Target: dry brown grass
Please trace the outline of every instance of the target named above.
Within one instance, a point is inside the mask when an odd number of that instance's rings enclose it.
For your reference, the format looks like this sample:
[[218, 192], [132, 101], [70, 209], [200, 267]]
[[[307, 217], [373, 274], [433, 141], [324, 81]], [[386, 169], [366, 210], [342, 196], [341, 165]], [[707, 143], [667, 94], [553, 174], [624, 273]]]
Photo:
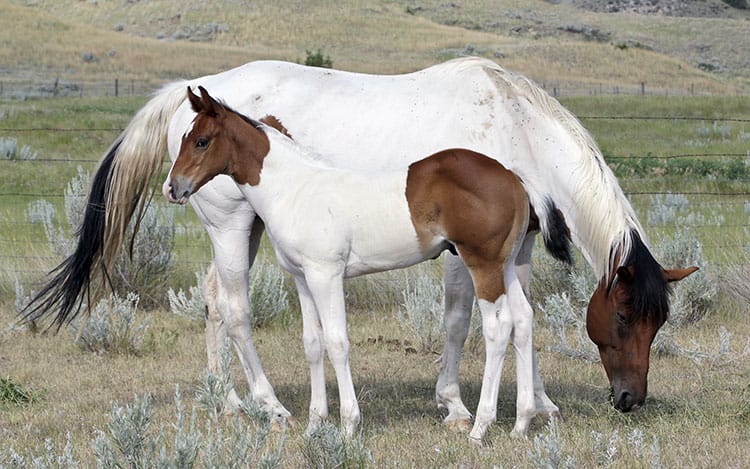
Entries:
[[[620, 440], [614, 467], [649, 466], [649, 453], [638, 455], [624, 441], [635, 429], [642, 431], [647, 445], [658, 438], [660, 462], [666, 467], [746, 467], [750, 462], [748, 411], [750, 364], [745, 360], [721, 367], [706, 364], [698, 366], [684, 357], [653, 358], [647, 407], [632, 416], [615, 413], [607, 402], [608, 389], [601, 365], [574, 361], [547, 350], [554, 340], [544, 326], [537, 321], [536, 344], [549, 395], [559, 404], [566, 419], [560, 428], [564, 454], [575, 458], [581, 466], [596, 467], [600, 455], [592, 449], [594, 431], [608, 438], [616, 431]], [[64, 443], [66, 432], [71, 432], [77, 457], [92, 465], [91, 440], [93, 427], [104, 428], [112, 401], [130, 402], [135, 394], [149, 393], [154, 397], [155, 425], [174, 420], [173, 392], [175, 384], [180, 384], [185, 401], [191, 404], [193, 391], [201, 378], [205, 364], [202, 326], [163, 312], [152, 312], [151, 346], [142, 357], [95, 355], [77, 349], [67, 331], [56, 336], [4, 331], [11, 317], [9, 305], [0, 312], [4, 332], [0, 336], [0, 362], [4, 375], [33, 392], [39, 400], [27, 406], [0, 405], [0, 449], [43, 448], [44, 438], [52, 438], [60, 448]], [[479, 450], [469, 444], [466, 438], [443, 427], [433, 401], [434, 383], [439, 368], [431, 354], [406, 354], [403, 345], [369, 342], [368, 338], [404, 339], [404, 332], [398, 328], [393, 306], [383, 310], [351, 312], [350, 316], [351, 358], [355, 383], [364, 417], [364, 441], [378, 467], [488, 467], [493, 464], [529, 468], [534, 436], [545, 433], [543, 422], [534, 421], [530, 441], [511, 439], [508, 434], [514, 419], [515, 375], [511, 351], [503, 375], [498, 423], [489, 429], [486, 448]], [[295, 317], [290, 325], [255, 330], [254, 336], [263, 364], [281, 399], [305, 426], [309, 396], [309, 378], [300, 338], [301, 322]], [[750, 336], [750, 326], [742, 319], [728, 319], [718, 312], [712, 318], [691, 329], [682, 330], [678, 338], [685, 346], [693, 342], [712, 349], [718, 328], [723, 324], [741, 338]], [[483, 359], [481, 350], [466, 354], [461, 373], [465, 400], [471, 408], [477, 403]], [[302, 467], [304, 440], [300, 428], [288, 434], [283, 454], [284, 467]], [[327, 372], [333, 422], [337, 422], [336, 386], [330, 367]], [[235, 360], [235, 379], [242, 380]], [[243, 382], [239, 385], [241, 395], [248, 391]]]
[[[485, 55], [552, 87], [584, 85], [594, 92], [600, 84], [606, 92], [617, 86], [637, 88], [644, 81], [652, 88], [669, 89], [671, 93], [736, 93], [748, 85], [747, 74], [738, 62], [734, 75], [709, 74], [694, 67], [702, 58], [691, 53], [707, 48], [722, 58], [742, 56], [737, 50], [750, 29], [747, 21], [594, 14], [538, 0], [531, 2], [500, 0], [471, 2], [454, 9], [437, 0], [420, 2], [424, 10], [411, 15], [405, 10], [409, 2], [361, 2], [357, 1], [223, 2], [218, 8], [216, 2], [160, 0], [145, 2], [95, 2], [38, 0], [32, 8], [16, 6], [17, 2], [1, 1], [4, 13], [0, 21], [0, 37], [8, 73], [53, 74], [91, 80], [117, 77], [159, 80], [212, 73], [252, 60], [266, 58], [304, 61], [305, 51], [320, 48], [333, 59], [336, 68], [368, 72], [385, 73], [411, 71], [463, 53]], [[176, 30], [210, 23], [226, 25], [229, 31], [220, 33], [210, 42], [153, 40], [160, 34], [170, 38]], [[591, 42], [557, 29], [572, 24], [590, 25], [612, 33], [611, 41]], [[80, 57], [83, 52], [92, 52], [100, 62], [84, 63]], [[645, 47], [616, 48], [619, 43], [641, 44]], [[115, 25], [122, 26], [122, 32], [115, 32]]]

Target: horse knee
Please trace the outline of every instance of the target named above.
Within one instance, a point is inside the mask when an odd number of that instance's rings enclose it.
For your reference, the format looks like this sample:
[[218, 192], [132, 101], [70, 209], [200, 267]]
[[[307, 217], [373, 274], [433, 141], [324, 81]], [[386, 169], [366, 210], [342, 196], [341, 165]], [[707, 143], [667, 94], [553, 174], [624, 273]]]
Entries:
[[307, 359], [310, 364], [319, 363], [323, 358], [323, 345], [318, 334], [312, 334], [314, 333], [307, 334], [303, 334], [303, 340], [304, 348]]
[[349, 342], [346, 334], [332, 333], [326, 334], [325, 341], [326, 349], [332, 362], [335, 364], [339, 361], [348, 359], [349, 349]]

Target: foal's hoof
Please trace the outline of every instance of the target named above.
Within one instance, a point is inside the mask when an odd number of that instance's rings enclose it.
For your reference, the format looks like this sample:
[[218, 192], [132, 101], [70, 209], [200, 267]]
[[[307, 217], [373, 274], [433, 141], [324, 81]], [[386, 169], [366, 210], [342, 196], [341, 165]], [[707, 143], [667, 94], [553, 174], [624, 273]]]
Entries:
[[299, 424], [295, 418], [291, 416], [281, 417], [275, 418], [271, 420], [271, 431], [276, 432], [281, 432], [285, 430], [292, 430], [298, 428]]
[[465, 433], [470, 431], [472, 426], [470, 418], [462, 418], [449, 420], [444, 421], [444, 425], [449, 429], [456, 432]]
[[468, 440], [471, 445], [477, 448], [482, 448], [484, 447], [482, 438], [475, 438], [469, 435]]

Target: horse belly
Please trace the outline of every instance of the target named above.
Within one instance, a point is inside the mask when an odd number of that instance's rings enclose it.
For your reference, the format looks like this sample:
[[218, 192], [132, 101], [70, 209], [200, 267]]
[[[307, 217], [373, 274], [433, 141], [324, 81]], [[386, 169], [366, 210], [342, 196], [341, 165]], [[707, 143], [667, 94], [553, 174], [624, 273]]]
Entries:
[[[404, 195], [403, 183], [399, 183], [396, 189], [391, 188], [383, 191], [374, 190], [361, 201], [362, 207], [352, 207], [351, 211], [354, 215], [351, 221], [351, 245], [346, 266], [346, 276], [351, 277], [369, 273], [402, 268], [416, 264], [426, 258], [414, 229]], [[353, 197], [349, 202], [354, 202]]]

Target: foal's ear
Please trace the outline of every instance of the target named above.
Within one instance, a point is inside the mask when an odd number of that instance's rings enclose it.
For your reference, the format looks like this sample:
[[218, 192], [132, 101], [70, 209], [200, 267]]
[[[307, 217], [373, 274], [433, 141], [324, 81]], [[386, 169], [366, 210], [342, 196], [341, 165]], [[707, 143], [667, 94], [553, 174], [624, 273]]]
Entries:
[[215, 117], [223, 113], [224, 109], [224, 106], [215, 100], [208, 92], [204, 87], [200, 86], [198, 88], [201, 94], [201, 98], [203, 107], [203, 112], [210, 116]]
[[191, 104], [191, 106], [194, 112], [199, 113], [204, 110], [204, 106], [203, 102], [200, 97], [194, 94], [190, 86], [187, 86], [187, 92], [188, 98]]
[[667, 282], [673, 282], [681, 280], [690, 275], [699, 269], [698, 267], [694, 266], [689, 268], [681, 269], [663, 269], [663, 276]]

